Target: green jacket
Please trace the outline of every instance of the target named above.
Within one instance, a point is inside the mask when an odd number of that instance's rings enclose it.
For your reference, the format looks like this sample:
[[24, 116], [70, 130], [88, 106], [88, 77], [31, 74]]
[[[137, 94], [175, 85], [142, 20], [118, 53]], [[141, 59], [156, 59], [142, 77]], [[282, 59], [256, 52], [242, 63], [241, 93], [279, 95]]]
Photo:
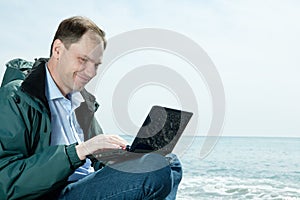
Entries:
[[[67, 179], [76, 169], [84, 163], [78, 158], [75, 148], [76, 144], [68, 145], [64, 145], [50, 146], [51, 124], [51, 115], [48, 103], [45, 94], [45, 78], [46, 76], [45, 63], [48, 59], [39, 59], [34, 64], [20, 59], [11, 60], [7, 65], [7, 69], [0, 90], [0, 195], [0, 199], [32, 199], [50, 197], [62, 188], [67, 185]], [[85, 140], [103, 132], [94, 117], [94, 113], [98, 107], [94, 97], [83, 89], [82, 94], [85, 100], [75, 112], [79, 123], [84, 132]], [[30, 72], [26, 75], [29, 70]]]

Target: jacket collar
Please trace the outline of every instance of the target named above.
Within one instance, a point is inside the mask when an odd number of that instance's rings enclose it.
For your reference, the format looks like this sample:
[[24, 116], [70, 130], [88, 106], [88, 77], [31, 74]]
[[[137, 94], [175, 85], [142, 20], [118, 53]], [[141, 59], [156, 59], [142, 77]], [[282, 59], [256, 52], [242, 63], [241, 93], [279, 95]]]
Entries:
[[34, 97], [38, 98], [47, 108], [49, 111], [49, 107], [46, 96], [45, 95], [45, 80], [46, 76], [45, 63], [49, 60], [45, 58], [41, 58], [37, 60], [36, 61], [33, 65], [32, 69], [28, 75], [23, 82], [21, 86], [22, 89], [27, 93]]
[[[49, 111], [49, 107], [47, 99], [45, 94], [46, 78], [46, 72], [45, 65], [47, 61], [48, 63], [49, 58], [40, 58], [34, 63], [31, 71], [25, 79], [22, 84], [21, 87], [25, 92], [32, 96], [37, 98], [46, 106]], [[96, 101], [95, 97], [91, 94], [85, 89], [84, 88], [81, 92], [81, 93], [87, 105], [87, 108], [93, 113], [98, 109], [99, 105]]]

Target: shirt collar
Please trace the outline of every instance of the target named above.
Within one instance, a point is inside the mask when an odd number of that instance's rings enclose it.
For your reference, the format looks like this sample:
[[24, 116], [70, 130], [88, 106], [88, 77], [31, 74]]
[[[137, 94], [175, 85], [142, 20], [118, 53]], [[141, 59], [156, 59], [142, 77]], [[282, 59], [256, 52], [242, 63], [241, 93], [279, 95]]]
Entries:
[[72, 108], [76, 109], [76, 108], [80, 106], [81, 103], [85, 101], [80, 92], [77, 91], [69, 94], [68, 95], [68, 100], [69, 98], [72, 103]]

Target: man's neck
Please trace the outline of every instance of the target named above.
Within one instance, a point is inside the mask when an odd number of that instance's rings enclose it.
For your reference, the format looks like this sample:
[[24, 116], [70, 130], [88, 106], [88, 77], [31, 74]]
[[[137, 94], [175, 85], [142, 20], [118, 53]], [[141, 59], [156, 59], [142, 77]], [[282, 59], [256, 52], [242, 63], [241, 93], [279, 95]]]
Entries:
[[57, 76], [57, 67], [59, 67], [58, 64], [57, 59], [53, 57], [50, 57], [49, 61], [48, 62], [47, 67], [52, 78], [56, 85], [63, 95], [64, 96], [67, 98], [67, 96], [71, 91], [70, 92], [67, 88], [63, 88], [62, 85], [64, 84], [60, 84], [63, 82], [59, 79], [59, 76]]

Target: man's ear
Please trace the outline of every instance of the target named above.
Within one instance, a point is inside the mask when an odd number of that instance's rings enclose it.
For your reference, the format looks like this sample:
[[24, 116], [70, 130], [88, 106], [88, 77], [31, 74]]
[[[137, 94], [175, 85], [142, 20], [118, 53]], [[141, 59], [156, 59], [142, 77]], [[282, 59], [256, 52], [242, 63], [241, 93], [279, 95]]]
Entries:
[[64, 45], [60, 39], [56, 39], [53, 43], [52, 52], [52, 56], [56, 59], [58, 60], [63, 50]]

